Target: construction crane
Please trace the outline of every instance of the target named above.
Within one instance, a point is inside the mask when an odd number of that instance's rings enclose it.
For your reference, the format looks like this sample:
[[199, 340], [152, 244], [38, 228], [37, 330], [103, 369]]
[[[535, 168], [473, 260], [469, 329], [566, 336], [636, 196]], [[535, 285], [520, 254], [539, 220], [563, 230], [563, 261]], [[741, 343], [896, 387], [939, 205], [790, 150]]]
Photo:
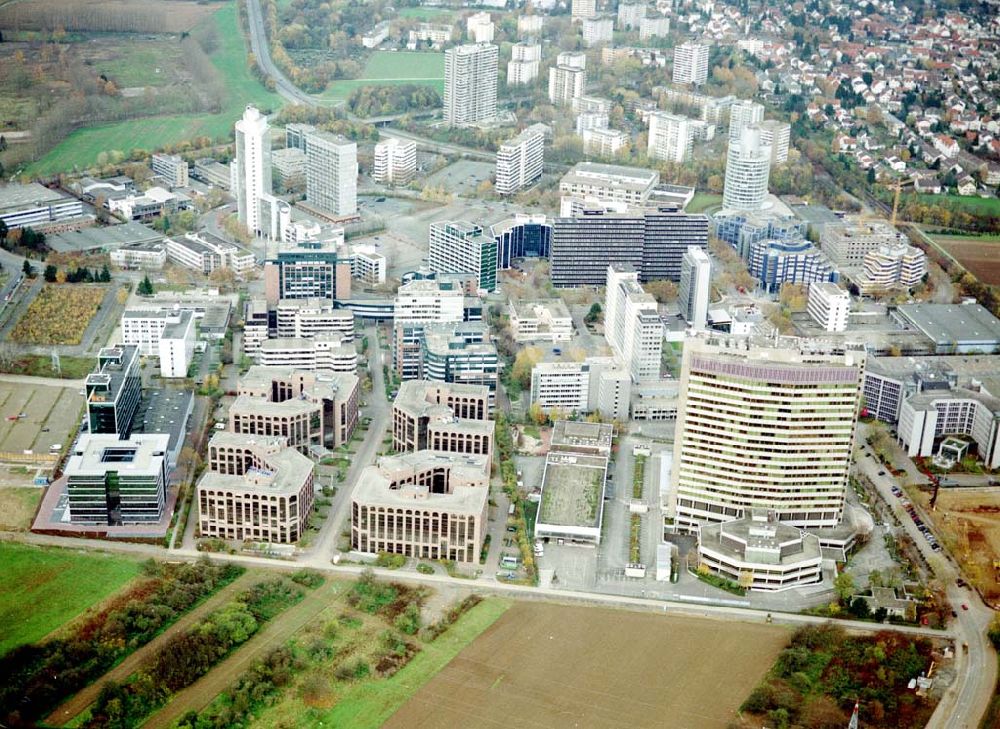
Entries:
[[897, 222], [898, 207], [901, 190], [903, 186], [909, 186], [914, 184], [915, 180], [912, 178], [907, 179], [897, 178], [894, 187], [894, 195], [891, 218], [891, 223], [894, 228]]

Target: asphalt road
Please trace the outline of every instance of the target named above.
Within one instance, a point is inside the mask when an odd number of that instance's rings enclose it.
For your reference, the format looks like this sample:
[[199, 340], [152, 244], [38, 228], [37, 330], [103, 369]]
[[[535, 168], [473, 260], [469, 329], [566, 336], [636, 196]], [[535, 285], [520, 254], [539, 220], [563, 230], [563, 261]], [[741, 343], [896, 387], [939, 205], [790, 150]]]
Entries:
[[[957, 615], [952, 626], [959, 648], [956, 661], [957, 677], [955, 684], [948, 690], [928, 724], [928, 729], [972, 729], [978, 726], [987, 708], [996, 683], [997, 673], [997, 656], [985, 635], [994, 613], [973, 590], [959, 587], [955, 581], [961, 575], [954, 562], [942, 552], [934, 554], [929, 544], [891, 489], [899, 485], [894, 478], [882, 465], [867, 446], [863, 446], [857, 468], [868, 477], [901, 523], [903, 528], [946, 587], [946, 594]], [[931, 526], [932, 522], [921, 514], [924, 525]], [[961, 643], [968, 644], [968, 652], [961, 651]], [[919, 514], [920, 506], [913, 504]]]
[[260, 0], [247, 0], [248, 20], [251, 48], [257, 62], [264, 74], [272, 78], [275, 83], [275, 90], [284, 98], [294, 103], [317, 107], [318, 103], [314, 98], [297, 87], [276, 67], [271, 57], [266, 37]]

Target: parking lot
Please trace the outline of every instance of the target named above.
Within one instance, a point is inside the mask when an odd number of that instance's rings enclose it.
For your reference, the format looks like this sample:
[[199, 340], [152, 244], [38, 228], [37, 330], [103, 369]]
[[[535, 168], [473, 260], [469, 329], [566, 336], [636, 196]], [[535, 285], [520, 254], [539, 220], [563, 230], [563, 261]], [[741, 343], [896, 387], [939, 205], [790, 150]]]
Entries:
[[66, 446], [79, 421], [84, 402], [83, 396], [74, 388], [57, 387], [8, 383], [0, 383], [0, 452], [22, 454], [26, 451], [31, 451], [35, 454], [47, 454], [53, 445]]

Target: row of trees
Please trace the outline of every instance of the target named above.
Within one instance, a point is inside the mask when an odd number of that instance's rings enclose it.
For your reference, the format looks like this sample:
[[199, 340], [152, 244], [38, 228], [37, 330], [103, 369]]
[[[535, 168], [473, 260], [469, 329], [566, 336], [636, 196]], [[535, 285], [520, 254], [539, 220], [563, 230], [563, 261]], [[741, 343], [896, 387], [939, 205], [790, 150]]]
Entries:
[[67, 269], [58, 269], [54, 264], [47, 264], [42, 276], [47, 283], [108, 283], [112, 280], [108, 264], [104, 264], [101, 270], [93, 271], [86, 267], [82, 267]]
[[404, 84], [396, 86], [366, 86], [356, 89], [348, 98], [348, 106], [353, 113], [361, 117], [369, 117], [393, 114], [400, 114], [413, 110], [427, 109], [440, 107], [442, 102], [437, 90], [427, 85], [411, 84]]
[[242, 573], [244, 569], [231, 565], [216, 565], [206, 559], [192, 564], [169, 565], [149, 561], [142, 566], [146, 578], [114, 598], [102, 609], [56, 638], [42, 643], [19, 646], [0, 659], [0, 672], [5, 678], [0, 684], [0, 721], [10, 727], [36, 726], [38, 721], [62, 701], [103, 674], [113, 665], [140, 646], [146, 643], [199, 601]]
[[214, 611], [205, 619], [173, 638], [125, 683], [110, 681], [105, 684], [92, 708], [90, 720], [84, 725], [89, 729], [137, 726], [151, 713], [160, 707], [174, 693], [188, 686], [205, 674], [233, 649], [247, 641], [267, 621], [302, 597], [303, 593], [280, 578], [274, 578], [257, 584], [220, 609]]
[[19, 250], [28, 252], [41, 253], [47, 252], [46, 239], [45, 234], [28, 227], [9, 229], [4, 221], [0, 219], [0, 246], [7, 250], [15, 251]]

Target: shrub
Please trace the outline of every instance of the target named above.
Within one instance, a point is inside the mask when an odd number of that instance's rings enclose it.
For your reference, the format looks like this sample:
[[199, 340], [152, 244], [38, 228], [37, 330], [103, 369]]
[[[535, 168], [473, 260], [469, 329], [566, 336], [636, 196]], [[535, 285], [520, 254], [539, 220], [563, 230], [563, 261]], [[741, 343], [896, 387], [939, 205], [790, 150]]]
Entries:
[[292, 581], [300, 585], [310, 589], [314, 589], [320, 586], [325, 582], [325, 578], [319, 573], [314, 570], [304, 569], [294, 573], [291, 577]]
[[419, 573], [427, 575], [434, 574], [435, 570], [433, 566], [429, 564], [425, 563], [419, 563], [416, 568]]

